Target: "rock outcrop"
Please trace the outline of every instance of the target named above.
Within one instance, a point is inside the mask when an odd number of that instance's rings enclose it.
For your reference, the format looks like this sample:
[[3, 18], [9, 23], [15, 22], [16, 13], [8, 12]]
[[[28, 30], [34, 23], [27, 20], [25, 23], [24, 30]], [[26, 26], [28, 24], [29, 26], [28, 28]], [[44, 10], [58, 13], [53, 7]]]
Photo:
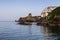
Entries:
[[19, 18], [19, 20], [17, 21], [22, 22], [37, 22], [40, 18], [42, 16], [32, 16], [32, 14], [30, 12], [28, 16]]

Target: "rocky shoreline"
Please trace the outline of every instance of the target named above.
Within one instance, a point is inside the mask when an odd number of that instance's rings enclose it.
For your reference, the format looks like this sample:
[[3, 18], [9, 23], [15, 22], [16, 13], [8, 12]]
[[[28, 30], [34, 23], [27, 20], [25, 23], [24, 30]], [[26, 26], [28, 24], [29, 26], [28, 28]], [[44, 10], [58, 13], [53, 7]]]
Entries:
[[[46, 9], [50, 11], [48, 11], [44, 10], [46, 11], [42, 12], [40, 16], [32, 16], [32, 13], [29, 13], [29, 15], [25, 17], [20, 17], [18, 21], [19, 23], [20, 21], [20, 25], [22, 23], [25, 24], [29, 24], [28, 25], [32, 22], [36, 22], [38, 26], [39, 25], [43, 25], [56, 26], [60, 26], [60, 13], [59, 15], [60, 11], [60, 7], [49, 7]], [[52, 9], [54, 10], [51, 10]], [[30, 23], [28, 23], [28, 22], [29, 22]]]

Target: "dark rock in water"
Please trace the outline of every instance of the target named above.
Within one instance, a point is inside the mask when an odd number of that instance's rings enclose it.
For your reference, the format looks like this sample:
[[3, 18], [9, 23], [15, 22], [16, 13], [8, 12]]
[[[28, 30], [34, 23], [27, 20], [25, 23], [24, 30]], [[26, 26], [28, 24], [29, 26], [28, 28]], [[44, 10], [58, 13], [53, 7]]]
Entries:
[[41, 25], [42, 24], [38, 22], [37, 25]]
[[28, 25], [32, 25], [32, 23], [30, 22], [20, 22], [17, 24]]
[[26, 22], [34, 22], [36, 21], [30, 20], [26, 20]]
[[18, 22], [16, 19], [15, 22]]

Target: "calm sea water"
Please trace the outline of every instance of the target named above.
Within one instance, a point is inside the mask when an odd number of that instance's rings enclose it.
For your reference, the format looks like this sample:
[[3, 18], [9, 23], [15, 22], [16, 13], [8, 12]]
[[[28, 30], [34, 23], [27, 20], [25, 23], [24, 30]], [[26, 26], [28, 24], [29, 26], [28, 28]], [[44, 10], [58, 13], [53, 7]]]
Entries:
[[32, 24], [34, 25], [20, 25], [16, 23], [18, 22], [0, 22], [0, 40], [60, 40], [60, 34], [59, 36], [60, 32], [60, 30], [59, 32], [60, 28], [58, 27], [53, 27], [43, 26], [39, 26]]

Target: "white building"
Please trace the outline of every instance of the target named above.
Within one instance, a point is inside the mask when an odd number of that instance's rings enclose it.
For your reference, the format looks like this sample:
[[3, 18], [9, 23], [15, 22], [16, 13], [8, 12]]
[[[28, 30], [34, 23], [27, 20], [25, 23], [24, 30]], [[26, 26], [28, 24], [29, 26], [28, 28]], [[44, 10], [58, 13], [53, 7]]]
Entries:
[[46, 8], [42, 11], [41, 16], [41, 17], [45, 17], [49, 14], [47, 13], [50, 12], [56, 8], [56, 6], [50, 6]]

